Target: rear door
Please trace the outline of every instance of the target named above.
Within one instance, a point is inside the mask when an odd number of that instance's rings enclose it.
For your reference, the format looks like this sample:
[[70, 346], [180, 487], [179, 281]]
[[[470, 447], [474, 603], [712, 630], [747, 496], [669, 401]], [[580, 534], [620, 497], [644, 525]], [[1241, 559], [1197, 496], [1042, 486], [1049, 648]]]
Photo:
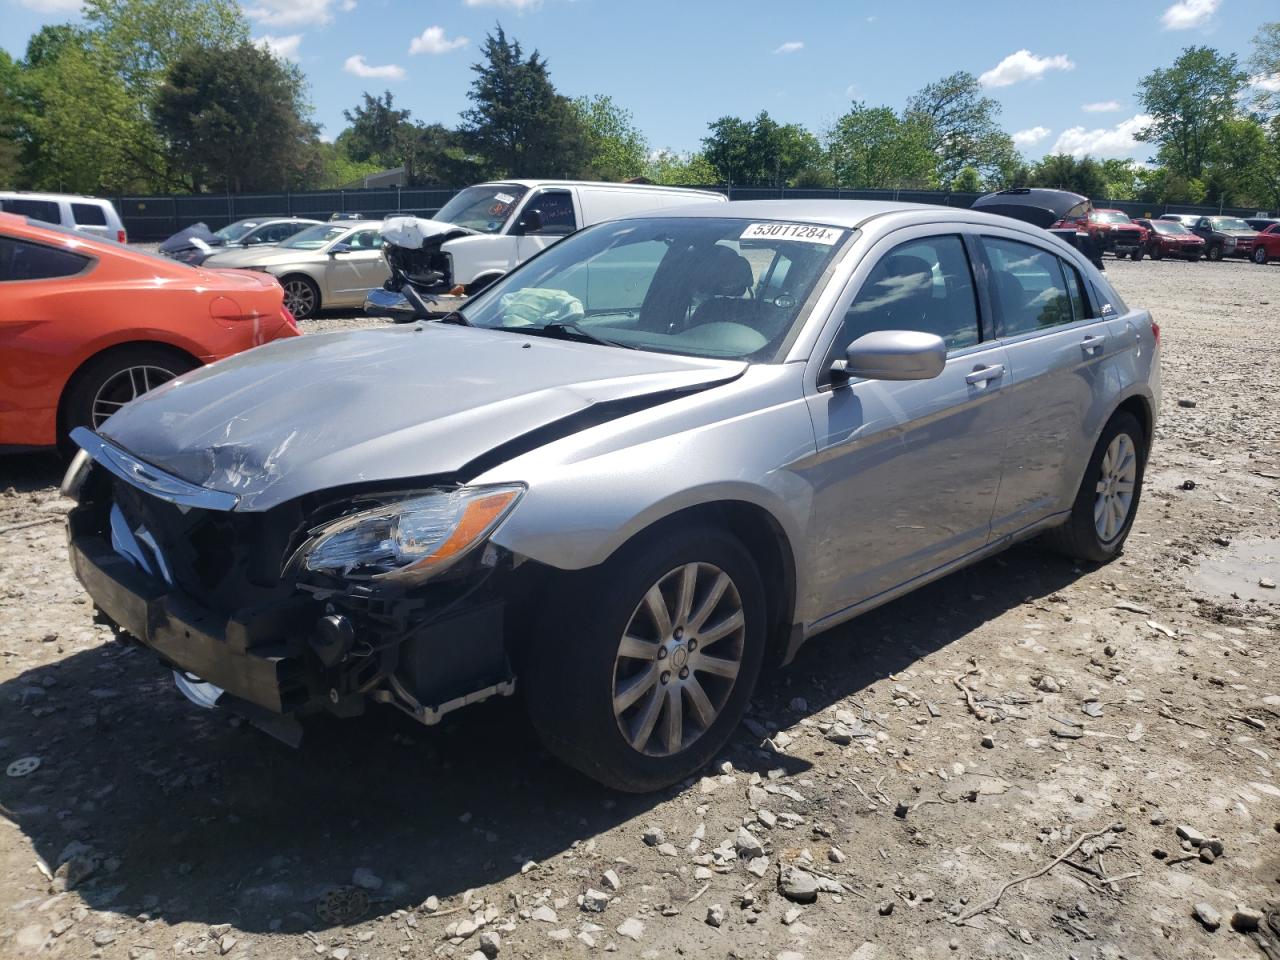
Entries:
[[1007, 350], [1010, 415], [1002, 479], [993, 517], [992, 536], [1012, 533], [1069, 507], [1093, 445], [1087, 424], [1098, 422], [1096, 407], [1108, 401], [1107, 363], [1126, 342], [1110, 324], [1116, 318], [1090, 299], [1089, 287], [1076, 267], [1046, 244], [1042, 245], [1020, 233], [983, 227], [980, 244], [1000, 341]]
[[[812, 560], [813, 607], [831, 616], [986, 546], [999, 481], [1008, 411], [1005, 389], [1005, 346], [993, 340], [980, 303], [962, 229], [948, 223], [945, 228], [920, 227], [897, 231], [878, 243], [859, 266], [843, 304], [837, 306], [807, 400], [815, 431], [817, 454], [801, 471], [812, 486], [812, 539], [806, 552]], [[900, 382], [865, 380], [833, 382], [827, 372], [854, 339], [872, 331], [907, 329], [939, 334], [949, 347], [946, 367], [937, 379]]]

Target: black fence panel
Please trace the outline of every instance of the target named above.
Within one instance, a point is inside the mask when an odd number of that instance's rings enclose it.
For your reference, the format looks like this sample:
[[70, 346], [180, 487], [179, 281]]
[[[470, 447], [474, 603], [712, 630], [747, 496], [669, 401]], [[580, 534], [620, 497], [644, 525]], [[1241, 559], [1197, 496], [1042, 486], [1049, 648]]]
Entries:
[[[375, 220], [397, 212], [429, 217], [439, 210], [461, 187], [435, 186], [407, 188], [396, 187], [246, 195], [186, 195], [112, 198], [132, 240], [146, 242], [159, 241], [190, 225], [202, 221], [213, 231], [239, 219], [272, 216], [293, 216], [325, 220], [335, 213], [356, 213]], [[967, 207], [982, 194], [977, 193], [895, 189], [839, 188], [790, 188], [784, 187], [710, 185], [696, 188], [725, 194], [734, 200], [821, 199], [848, 199], [919, 203]], [[1097, 200], [1095, 207], [1119, 209], [1132, 216], [1158, 216], [1164, 212], [1215, 215], [1252, 216], [1259, 212], [1251, 209]]]

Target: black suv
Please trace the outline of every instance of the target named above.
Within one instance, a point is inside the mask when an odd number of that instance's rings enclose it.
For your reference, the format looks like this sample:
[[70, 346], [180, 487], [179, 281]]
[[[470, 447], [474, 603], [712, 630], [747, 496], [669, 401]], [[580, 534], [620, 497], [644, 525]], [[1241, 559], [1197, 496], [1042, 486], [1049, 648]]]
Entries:
[[1191, 228], [1192, 232], [1204, 239], [1206, 244], [1206, 258], [1212, 261], [1219, 261], [1226, 257], [1234, 256], [1248, 259], [1251, 256], [1257, 233], [1246, 221], [1238, 217], [1224, 216], [1201, 216]]

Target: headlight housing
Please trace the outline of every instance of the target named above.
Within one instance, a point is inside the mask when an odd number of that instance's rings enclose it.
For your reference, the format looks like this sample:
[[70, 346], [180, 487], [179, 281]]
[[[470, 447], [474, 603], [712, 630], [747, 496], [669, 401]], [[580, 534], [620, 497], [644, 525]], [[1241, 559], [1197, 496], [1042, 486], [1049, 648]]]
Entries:
[[298, 551], [298, 563], [302, 570], [354, 579], [401, 583], [417, 583], [443, 572], [485, 541], [514, 507], [526, 488], [521, 483], [435, 490], [353, 513], [311, 529], [309, 538]]

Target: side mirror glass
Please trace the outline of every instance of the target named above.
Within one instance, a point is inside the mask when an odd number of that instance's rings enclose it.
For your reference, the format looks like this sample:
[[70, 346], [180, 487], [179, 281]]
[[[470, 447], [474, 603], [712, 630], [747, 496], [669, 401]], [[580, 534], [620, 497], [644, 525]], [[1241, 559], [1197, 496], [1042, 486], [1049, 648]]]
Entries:
[[923, 380], [932, 379], [940, 375], [946, 365], [946, 345], [940, 336], [917, 331], [887, 330], [864, 334], [848, 346], [845, 360], [836, 362], [831, 373], [840, 377], [892, 381]]
[[542, 229], [542, 222], [540, 210], [535, 209], [529, 209], [522, 214], [519, 224], [519, 233], [526, 234], [536, 233]]
[[344, 242], [334, 243], [334, 245], [328, 251], [330, 257], [336, 256], [338, 254], [348, 252], [352, 249], [349, 243]]

